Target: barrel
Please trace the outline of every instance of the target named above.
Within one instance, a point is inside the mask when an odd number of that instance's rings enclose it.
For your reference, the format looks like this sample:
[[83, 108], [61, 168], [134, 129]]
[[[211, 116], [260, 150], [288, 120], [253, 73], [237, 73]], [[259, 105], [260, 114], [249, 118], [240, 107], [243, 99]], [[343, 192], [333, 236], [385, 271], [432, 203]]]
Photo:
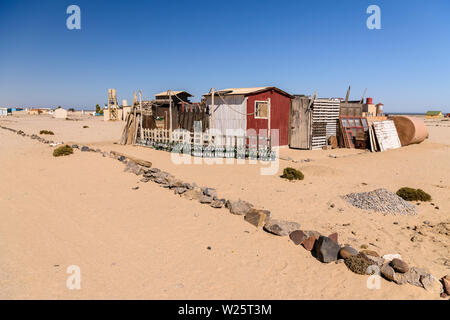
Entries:
[[426, 126], [424, 122], [421, 118], [405, 116], [393, 116], [388, 118], [394, 121], [400, 141], [402, 146], [406, 146], [412, 144], [417, 144], [423, 142], [428, 136], [428, 131]]

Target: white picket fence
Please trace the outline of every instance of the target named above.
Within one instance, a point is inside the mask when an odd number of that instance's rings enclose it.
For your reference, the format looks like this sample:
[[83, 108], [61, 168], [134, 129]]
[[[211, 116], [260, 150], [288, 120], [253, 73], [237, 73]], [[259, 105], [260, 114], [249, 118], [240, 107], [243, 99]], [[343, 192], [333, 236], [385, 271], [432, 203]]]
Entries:
[[183, 148], [191, 148], [192, 155], [199, 156], [222, 157], [265, 157], [271, 153], [271, 140], [266, 136], [239, 136], [213, 135], [206, 132], [197, 131], [191, 132], [184, 130], [176, 130], [171, 133], [168, 129], [142, 129], [142, 136], [138, 140], [138, 145], [147, 146], [163, 145], [167, 147], [172, 146], [170, 147], [181, 152]]

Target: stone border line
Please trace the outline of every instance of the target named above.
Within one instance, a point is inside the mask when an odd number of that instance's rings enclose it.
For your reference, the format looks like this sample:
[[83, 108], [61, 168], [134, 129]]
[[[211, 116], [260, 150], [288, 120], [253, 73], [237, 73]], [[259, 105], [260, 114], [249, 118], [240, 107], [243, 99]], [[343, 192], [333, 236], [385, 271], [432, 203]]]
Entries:
[[[184, 182], [169, 173], [153, 167], [151, 162], [139, 159], [114, 151], [109, 152], [73, 144], [72, 148], [81, 150], [81, 152], [90, 152], [101, 153], [103, 157], [113, 158], [125, 164], [124, 172], [129, 172], [142, 177], [140, 181], [144, 183], [151, 181], [174, 192], [174, 194], [189, 200], [195, 200], [216, 209], [227, 208], [231, 214], [243, 216], [245, 221], [258, 228], [262, 228], [267, 232], [281, 237], [288, 236], [295, 245], [300, 245], [322, 263], [328, 263], [332, 262], [339, 263], [344, 262], [352, 272], [364, 275], [382, 275], [384, 279], [394, 282], [399, 285], [408, 284], [420, 287], [445, 299], [450, 297], [450, 275], [447, 275], [439, 280], [431, 274], [420, 268], [408, 266], [398, 254], [387, 254], [381, 257], [377, 252], [370, 250], [363, 250], [359, 252], [355, 249], [348, 245], [339, 245], [337, 233], [325, 236], [314, 230], [300, 230], [300, 226], [297, 222], [273, 219], [270, 211], [256, 208], [250, 203], [241, 199], [235, 200], [219, 199], [216, 188], [200, 187], [195, 183]], [[52, 146], [63, 144], [44, 139], [35, 134], [29, 135], [20, 130], [0, 126], [1, 128], [25, 137], [29, 137], [42, 143]]]

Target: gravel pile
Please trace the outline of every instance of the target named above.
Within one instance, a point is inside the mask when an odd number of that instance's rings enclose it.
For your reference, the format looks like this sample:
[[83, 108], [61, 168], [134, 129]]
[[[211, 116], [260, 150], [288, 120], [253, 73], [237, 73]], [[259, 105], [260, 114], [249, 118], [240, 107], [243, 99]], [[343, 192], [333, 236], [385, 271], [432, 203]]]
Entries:
[[394, 193], [388, 190], [384, 189], [378, 189], [370, 192], [356, 193], [349, 194], [342, 197], [344, 199], [349, 203], [354, 206], [361, 209], [367, 210], [371, 210], [382, 213], [387, 214], [391, 214], [416, 215], [416, 207], [401, 198]]

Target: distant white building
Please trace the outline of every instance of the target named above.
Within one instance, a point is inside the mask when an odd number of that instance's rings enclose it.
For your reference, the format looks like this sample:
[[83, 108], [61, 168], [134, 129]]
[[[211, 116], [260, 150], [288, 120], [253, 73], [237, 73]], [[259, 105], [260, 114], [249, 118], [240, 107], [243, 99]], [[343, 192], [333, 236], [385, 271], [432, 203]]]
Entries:
[[59, 108], [55, 110], [53, 114], [53, 117], [59, 119], [67, 119], [68, 112], [66, 111], [68, 110], [62, 109], [64, 108]]
[[0, 117], [6, 117], [8, 113], [8, 109], [6, 108], [0, 108]]

